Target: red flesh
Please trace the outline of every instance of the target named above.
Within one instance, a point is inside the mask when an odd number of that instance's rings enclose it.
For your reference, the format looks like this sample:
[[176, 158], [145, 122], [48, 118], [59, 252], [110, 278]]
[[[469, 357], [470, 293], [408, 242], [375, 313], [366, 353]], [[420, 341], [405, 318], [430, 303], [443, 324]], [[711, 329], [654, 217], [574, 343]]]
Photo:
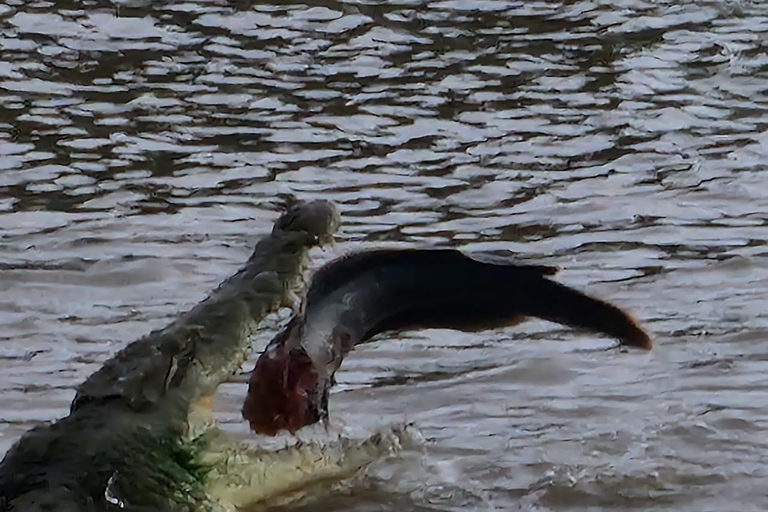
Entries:
[[315, 403], [319, 382], [318, 374], [306, 352], [300, 347], [289, 350], [284, 346], [280, 346], [271, 354], [267, 351], [261, 355], [250, 377], [248, 393], [242, 411], [243, 417], [249, 422], [251, 430], [257, 433], [273, 436], [283, 429], [293, 433], [305, 426], [316, 422], [320, 419], [318, 407]]

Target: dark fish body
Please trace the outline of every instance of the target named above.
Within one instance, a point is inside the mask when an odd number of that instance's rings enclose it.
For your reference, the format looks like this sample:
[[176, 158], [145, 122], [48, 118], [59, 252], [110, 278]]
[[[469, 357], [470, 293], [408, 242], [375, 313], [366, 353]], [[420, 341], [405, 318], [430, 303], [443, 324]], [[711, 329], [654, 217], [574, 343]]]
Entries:
[[[536, 317], [571, 326], [583, 328], [613, 337], [628, 345], [650, 348], [651, 342], [648, 335], [628, 313], [604, 301], [587, 295], [549, 279], [558, 270], [553, 267], [481, 262], [455, 250], [377, 250], [353, 254], [320, 270], [313, 278], [308, 294], [301, 344], [317, 365], [328, 365], [333, 372], [348, 349], [382, 332], [427, 328], [447, 328], [468, 331], [476, 331], [511, 325], [524, 321], [528, 317]], [[329, 334], [333, 343], [332, 356], [327, 355]]]
[[[532, 316], [614, 337], [623, 344], [648, 349], [652, 348], [650, 336], [631, 315], [613, 305], [553, 281], [550, 277], [558, 271], [554, 267], [522, 265], [506, 262], [479, 261], [454, 250], [386, 250], [357, 252], [328, 264], [313, 276], [307, 296], [305, 308], [267, 348], [257, 364], [252, 377], [244, 414], [256, 432], [271, 433], [279, 426], [293, 430], [326, 416], [327, 393], [334, 375], [347, 353], [355, 346], [382, 332], [429, 328], [447, 328], [468, 331], [476, 331], [517, 324]], [[282, 411], [270, 409], [270, 401], [264, 399], [266, 388], [274, 398], [280, 391], [280, 386], [290, 391], [283, 399]], [[283, 380], [279, 383], [269, 372], [277, 372]]]

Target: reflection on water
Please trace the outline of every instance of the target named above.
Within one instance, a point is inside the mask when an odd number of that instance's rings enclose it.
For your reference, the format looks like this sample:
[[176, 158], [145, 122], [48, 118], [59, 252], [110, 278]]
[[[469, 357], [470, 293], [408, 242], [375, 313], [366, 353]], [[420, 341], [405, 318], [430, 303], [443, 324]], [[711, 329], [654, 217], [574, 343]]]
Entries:
[[[768, 131], [768, 5], [759, 1], [442, 1], [275, 3], [196, 1], [162, 3], [92, 0], [88, 2], [17, 2], [0, 5], [0, 326], [0, 449], [5, 450], [27, 427], [65, 415], [74, 387], [119, 348], [192, 304], [247, 257], [249, 245], [270, 226], [285, 195], [329, 198], [341, 204], [346, 222], [336, 253], [368, 244], [404, 243], [518, 254], [520, 258], [564, 267], [563, 281], [610, 298], [637, 313], [657, 335], [658, 348], [650, 355], [603, 351], [611, 343], [538, 322], [482, 334], [427, 331], [360, 347], [346, 362], [331, 406], [335, 423], [364, 428], [404, 419], [415, 421], [431, 442], [418, 458], [382, 465], [350, 490], [322, 502], [338, 510], [698, 510], [765, 510], [764, 404], [768, 398], [765, 307]], [[222, 386], [217, 410], [227, 428], [247, 438], [239, 413], [247, 378]], [[335, 253], [317, 253], [318, 264]]]

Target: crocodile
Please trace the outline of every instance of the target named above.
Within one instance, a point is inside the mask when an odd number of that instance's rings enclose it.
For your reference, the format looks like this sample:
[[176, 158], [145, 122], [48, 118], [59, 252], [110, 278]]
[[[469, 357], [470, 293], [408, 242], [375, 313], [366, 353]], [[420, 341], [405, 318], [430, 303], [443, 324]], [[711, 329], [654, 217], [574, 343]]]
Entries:
[[267, 314], [285, 306], [294, 306], [305, 290], [304, 274], [309, 264], [308, 250], [330, 242], [340, 223], [339, 211], [327, 200], [295, 204], [279, 217], [270, 233], [260, 239], [245, 266], [218, 286], [208, 297], [164, 328], [152, 332], [125, 347], [78, 387], [68, 415], [52, 424], [34, 427], [19, 439], [0, 462], [0, 511], [106, 512], [111, 511], [231, 511], [277, 499], [285, 499], [315, 482], [348, 476], [380, 457], [397, 450], [407, 437], [407, 429], [396, 427], [360, 441], [341, 440], [328, 444], [304, 443], [271, 453], [232, 441], [200, 412], [209, 407], [217, 387], [240, 368], [250, 348], [250, 336]]
[[487, 254], [468, 255], [453, 249], [377, 249], [351, 253], [328, 264], [315, 273], [308, 291], [305, 306], [269, 344], [258, 360], [250, 377], [249, 388], [242, 412], [254, 432], [272, 436], [284, 429], [292, 432], [328, 417], [328, 395], [336, 372], [351, 349], [382, 332], [424, 328], [443, 328], [476, 331], [518, 324], [531, 316], [615, 337], [623, 345], [649, 350], [653, 344], [650, 335], [632, 315], [617, 306], [554, 281], [558, 268], [539, 265], [523, 265]]

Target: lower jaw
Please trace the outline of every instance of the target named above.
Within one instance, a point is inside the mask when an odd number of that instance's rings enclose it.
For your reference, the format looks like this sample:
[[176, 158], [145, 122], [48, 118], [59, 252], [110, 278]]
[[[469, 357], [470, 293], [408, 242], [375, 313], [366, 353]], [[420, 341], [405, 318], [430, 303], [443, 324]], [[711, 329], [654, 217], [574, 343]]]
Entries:
[[331, 442], [300, 443], [274, 452], [247, 449], [241, 445], [234, 451], [226, 441], [221, 444], [214, 442], [201, 456], [201, 461], [214, 470], [210, 472], [205, 485], [209, 497], [226, 510], [246, 508], [256, 505], [279, 506], [306, 500], [328, 492], [329, 482], [338, 481], [351, 477], [375, 461], [394, 455], [402, 450], [421, 444], [420, 435], [415, 427], [408, 425], [396, 425], [384, 429], [363, 440], [355, 440], [343, 437]]

